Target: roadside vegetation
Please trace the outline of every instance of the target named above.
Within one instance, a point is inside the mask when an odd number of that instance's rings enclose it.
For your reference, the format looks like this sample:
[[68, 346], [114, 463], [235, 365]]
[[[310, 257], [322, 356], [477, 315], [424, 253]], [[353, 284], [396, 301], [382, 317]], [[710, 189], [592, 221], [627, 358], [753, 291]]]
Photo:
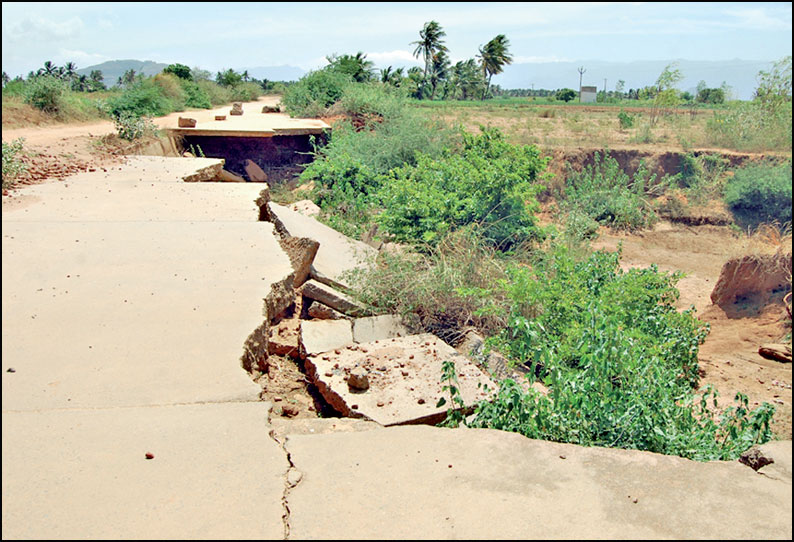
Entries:
[[[770, 440], [774, 407], [766, 402], [751, 411], [747, 398], [738, 394], [727, 409], [719, 403], [716, 389], [701, 389], [697, 353], [710, 329], [691, 310], [676, 310], [678, 274], [663, 273], [654, 267], [623, 272], [619, 266], [620, 253], [592, 252], [590, 242], [603, 227], [638, 232], [652, 225], [673, 206], [722, 201], [737, 213], [756, 214], [760, 220], [790, 220], [790, 157], [736, 169], [717, 154], [692, 151], [693, 141], [719, 137], [727, 128], [708, 128], [710, 120], [747, 106], [767, 112], [790, 110], [790, 90], [777, 101], [760, 96], [748, 106], [725, 103], [727, 89], [699, 88], [696, 96], [683, 96], [675, 87], [681, 72], [669, 65], [652, 88], [604, 97], [603, 103], [612, 105], [608, 130], [653, 143], [664, 128], [680, 132], [674, 140], [685, 152], [679, 172], [658, 178], [643, 163], [631, 173], [624, 171], [606, 148], [589, 165], [554, 176], [537, 142], [497, 120], [501, 116], [526, 125], [542, 120], [564, 123], [568, 133], [588, 130], [569, 93], [548, 94], [533, 104], [528, 97], [503, 97], [489, 78], [510, 59], [505, 36], [499, 37], [501, 61], [488, 65], [484, 45], [480, 56], [456, 67], [448, 65], [441, 26], [431, 21], [422, 28], [415, 54], [424, 60], [424, 70], [382, 70], [378, 76], [364, 54], [328, 56], [329, 64], [292, 85], [283, 96], [284, 109], [294, 116], [321, 116], [335, 121], [333, 134], [299, 177], [322, 210], [321, 219], [350, 236], [392, 244], [380, 253], [376, 269], [351, 277], [356, 295], [376, 310], [401, 314], [415, 330], [431, 332], [453, 344], [471, 327], [488, 337], [487, 344], [550, 390], [547, 396], [510, 379], [501, 380], [495, 400], [480, 403], [466, 425], [516, 431], [530, 437], [582, 444], [647, 450], [700, 460], [735, 459], [752, 444]], [[788, 125], [771, 123], [753, 129], [789, 132], [771, 143], [776, 151], [790, 151], [790, 118]], [[441, 377], [452, 406], [458, 401], [455, 367], [447, 364]], [[540, 203], [559, 219], [552, 225], [539, 225]], [[696, 118], [699, 122], [697, 138], [681, 131]], [[789, 197], [788, 213], [777, 202]], [[465, 423], [451, 415], [448, 424]]]

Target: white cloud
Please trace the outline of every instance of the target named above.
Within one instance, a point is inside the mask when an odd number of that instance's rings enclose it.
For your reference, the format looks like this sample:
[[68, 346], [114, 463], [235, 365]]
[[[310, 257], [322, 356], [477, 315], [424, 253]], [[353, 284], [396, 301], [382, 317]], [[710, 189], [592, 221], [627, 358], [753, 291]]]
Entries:
[[568, 62], [572, 61], [572, 59], [560, 57], [554, 55], [550, 56], [514, 56], [513, 61], [514, 64], [532, 63], [564, 62]]
[[63, 63], [68, 62], [75, 62], [79, 68], [83, 68], [111, 60], [111, 58], [102, 54], [90, 53], [78, 50], [60, 49], [58, 55], [57, 60]]
[[421, 64], [421, 61], [413, 56], [411, 52], [406, 50], [392, 50], [394, 51], [382, 52], [370, 52], [366, 53], [367, 59], [378, 65], [405, 64]]
[[747, 8], [749, 9], [727, 10], [723, 13], [737, 18], [736, 26], [764, 30], [791, 30], [792, 26], [791, 21], [791, 13], [790, 8], [786, 17], [775, 17], [768, 15], [764, 9], [760, 8]]
[[22, 41], [32, 41], [37, 42], [53, 40], [58, 40], [76, 37], [80, 35], [83, 29], [84, 25], [82, 21], [79, 17], [75, 16], [63, 22], [56, 22], [38, 17], [27, 17], [9, 26], [7, 30], [8, 36], [11, 41], [21, 42]]

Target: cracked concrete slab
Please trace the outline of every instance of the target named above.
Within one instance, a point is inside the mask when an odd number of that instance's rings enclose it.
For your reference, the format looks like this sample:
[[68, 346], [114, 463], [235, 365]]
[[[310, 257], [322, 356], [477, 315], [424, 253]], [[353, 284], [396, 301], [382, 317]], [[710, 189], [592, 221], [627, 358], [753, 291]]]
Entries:
[[[328, 403], [345, 416], [364, 417], [386, 426], [409, 423], [437, 423], [443, 420], [450, 405], [436, 406], [440, 398], [450, 401], [449, 395], [442, 390], [442, 362], [449, 360], [455, 362], [460, 393], [466, 408], [481, 400], [486, 399], [495, 393], [496, 384], [473, 363], [432, 334], [421, 334], [346, 346], [335, 351], [327, 351], [307, 357], [305, 361], [306, 372]], [[365, 391], [351, 389], [348, 385], [348, 376], [357, 368], [367, 372], [370, 387]]]
[[289, 494], [292, 537], [299, 539], [451, 539], [591, 539], [595, 538], [690, 539], [706, 537], [720, 539], [790, 539], [792, 534], [791, 483], [767, 478], [736, 462], [699, 463], [681, 458], [638, 451], [584, 447], [532, 440], [513, 433], [476, 429], [446, 429], [424, 426], [403, 426], [359, 432], [287, 435], [286, 447], [303, 479]]
[[301, 322], [300, 331], [300, 336], [301, 352], [305, 355], [311, 355], [339, 348], [345, 347], [353, 342], [352, 325], [350, 320], [340, 319], [338, 320], [305, 320]]
[[268, 436], [267, 403], [258, 402], [83, 410], [54, 410], [39, 412], [3, 412], [2, 494], [2, 539], [274, 539], [283, 536], [281, 500], [288, 463], [280, 446]]
[[326, 284], [344, 286], [345, 282], [344, 274], [349, 271], [363, 268], [372, 263], [377, 255], [377, 251], [364, 243], [352, 239], [310, 217], [270, 201], [267, 205], [269, 212], [269, 219], [275, 223], [278, 231], [283, 235], [288, 235], [294, 237], [305, 237], [319, 242], [319, 247], [313, 262], [311, 276], [315, 279]]

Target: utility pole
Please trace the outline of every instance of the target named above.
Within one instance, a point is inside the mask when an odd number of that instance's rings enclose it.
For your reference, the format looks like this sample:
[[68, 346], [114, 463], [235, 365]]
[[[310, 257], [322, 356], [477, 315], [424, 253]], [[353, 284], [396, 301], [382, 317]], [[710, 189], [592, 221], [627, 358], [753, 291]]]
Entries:
[[578, 67], [578, 71], [580, 75], [579, 96], [579, 103], [581, 103], [581, 99], [582, 81], [582, 77], [583, 73], [587, 70], [582, 66]]

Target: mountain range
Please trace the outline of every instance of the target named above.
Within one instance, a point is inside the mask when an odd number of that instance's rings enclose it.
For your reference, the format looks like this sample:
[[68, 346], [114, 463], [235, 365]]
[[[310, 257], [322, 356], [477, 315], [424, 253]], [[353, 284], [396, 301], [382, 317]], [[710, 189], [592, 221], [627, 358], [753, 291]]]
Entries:
[[[577, 89], [579, 84], [578, 67], [585, 67], [581, 83], [585, 86], [595, 86], [602, 91], [606, 78], [606, 90], [614, 90], [617, 82], [623, 79], [625, 91], [654, 84], [659, 75], [671, 61], [637, 61], [625, 63], [604, 61], [565, 61], [567, 62], [519, 63], [505, 66], [504, 72], [493, 77], [493, 83], [504, 89], [519, 88], [550, 89], [567, 88]], [[681, 60], [675, 61], [683, 77], [676, 88], [693, 93], [699, 81], [703, 80], [711, 88], [718, 87], [724, 82], [731, 87], [734, 99], [750, 99], [757, 85], [757, 75], [760, 70], [768, 70], [773, 62], [735, 59], [730, 61], [699, 61]], [[160, 72], [167, 64], [150, 61], [128, 60], [115, 60], [76, 70], [80, 74], [88, 74], [93, 70], [102, 70], [106, 84], [111, 87], [129, 68], [149, 76]], [[278, 66], [249, 66], [234, 69], [239, 72], [247, 70], [251, 77], [273, 81], [295, 81], [308, 72], [296, 66], [282, 65]]]

